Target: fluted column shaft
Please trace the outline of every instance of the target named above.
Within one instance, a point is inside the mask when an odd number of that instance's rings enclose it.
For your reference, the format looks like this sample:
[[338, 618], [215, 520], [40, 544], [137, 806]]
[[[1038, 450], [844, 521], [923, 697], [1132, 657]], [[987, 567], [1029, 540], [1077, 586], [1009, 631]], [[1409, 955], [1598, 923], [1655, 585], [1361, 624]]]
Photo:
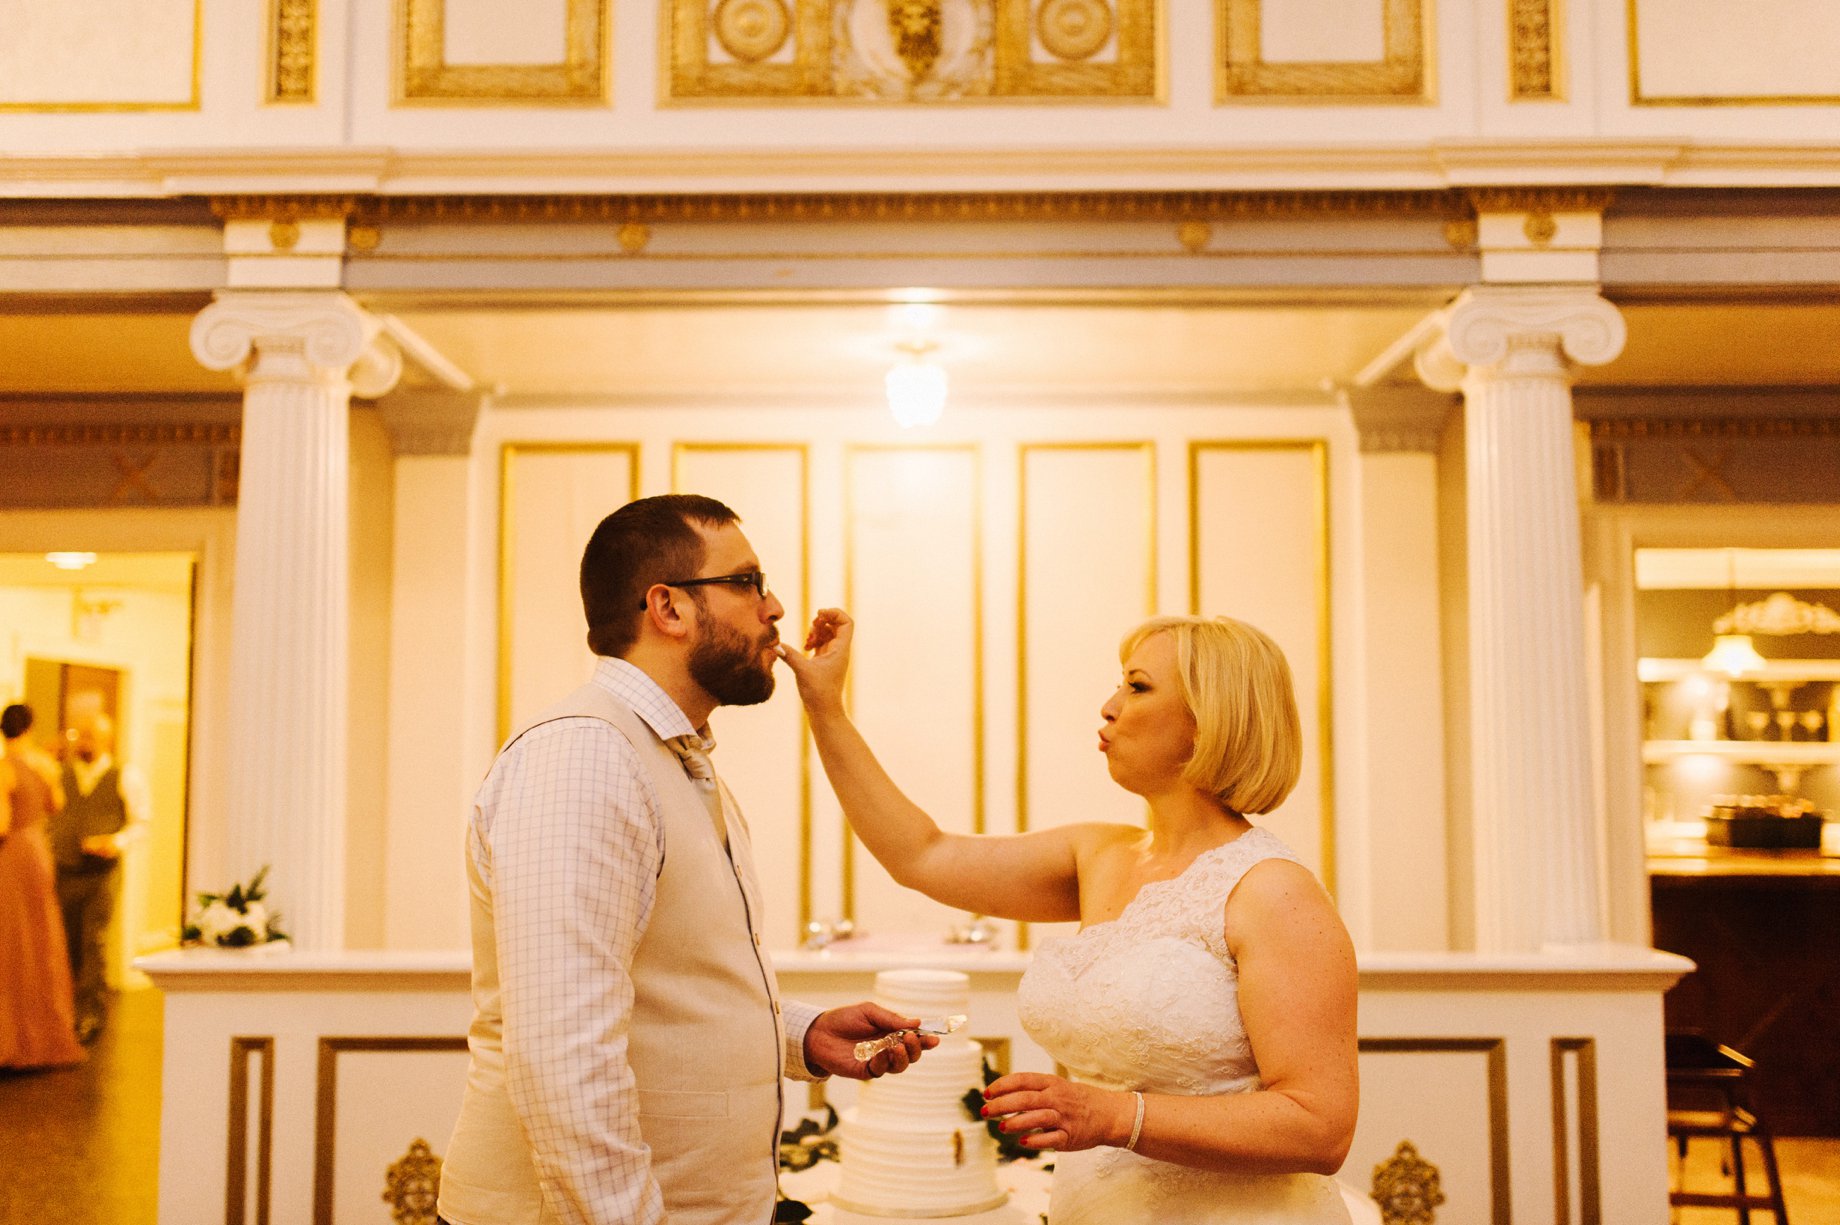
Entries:
[[355, 379], [367, 394], [379, 394], [394, 382], [401, 360], [376, 344], [376, 324], [346, 297], [335, 293], [244, 293], [222, 295], [193, 322], [192, 344], [199, 361], [217, 370], [246, 365], [239, 487], [230, 687], [228, 867], [234, 880], [245, 880], [266, 863], [270, 894], [295, 945], [313, 951], [343, 946], [344, 910], [349, 603], [349, 407]]
[[1419, 357], [1419, 372], [1434, 386], [1462, 390], [1465, 406], [1471, 713], [1477, 945], [1483, 951], [1530, 951], [1549, 943], [1586, 943], [1604, 938], [1598, 843], [1592, 789], [1579, 522], [1572, 428], [1571, 360], [1594, 364], [1611, 361], [1623, 344], [1623, 323], [1615, 309], [1591, 289], [1470, 290], [1450, 309], [1443, 340]]

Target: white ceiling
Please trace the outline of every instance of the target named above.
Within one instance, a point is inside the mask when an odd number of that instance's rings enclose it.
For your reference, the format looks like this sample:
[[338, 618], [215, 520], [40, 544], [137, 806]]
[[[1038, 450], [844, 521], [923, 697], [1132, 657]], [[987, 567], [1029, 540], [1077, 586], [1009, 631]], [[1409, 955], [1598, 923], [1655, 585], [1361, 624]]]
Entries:
[[[1345, 383], [1438, 303], [1434, 296], [1356, 300], [1343, 295], [1322, 300], [1216, 304], [1158, 301], [1099, 303], [948, 303], [920, 330], [884, 302], [750, 303], [627, 305], [603, 301], [539, 304], [370, 301], [372, 308], [393, 314], [479, 385], [518, 395], [553, 396], [767, 392], [877, 388], [901, 341], [923, 333], [952, 378], [955, 394], [1069, 391], [1114, 388], [1235, 394], [1319, 392], [1327, 383]], [[1579, 374], [1583, 385], [1674, 387], [1840, 386], [1840, 305], [1807, 301], [1793, 304], [1636, 304], [1625, 307], [1630, 342], [1615, 363]], [[0, 395], [235, 392], [235, 377], [199, 367], [188, 349], [189, 311], [177, 310], [0, 315]], [[426, 372], [411, 372], [405, 385], [428, 384]]]

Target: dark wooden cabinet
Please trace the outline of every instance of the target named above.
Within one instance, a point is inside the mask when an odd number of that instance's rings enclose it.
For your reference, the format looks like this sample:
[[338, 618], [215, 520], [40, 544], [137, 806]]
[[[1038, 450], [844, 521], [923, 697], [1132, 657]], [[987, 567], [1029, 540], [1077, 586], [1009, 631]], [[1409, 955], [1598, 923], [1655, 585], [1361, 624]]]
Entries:
[[1696, 1029], [1756, 1059], [1753, 1087], [1758, 1110], [1778, 1134], [1840, 1136], [1840, 858], [1812, 853], [1724, 852], [1708, 847], [1697, 859], [1651, 860], [1651, 894], [1655, 947], [1692, 958], [1698, 965], [1664, 999], [1669, 1029]]

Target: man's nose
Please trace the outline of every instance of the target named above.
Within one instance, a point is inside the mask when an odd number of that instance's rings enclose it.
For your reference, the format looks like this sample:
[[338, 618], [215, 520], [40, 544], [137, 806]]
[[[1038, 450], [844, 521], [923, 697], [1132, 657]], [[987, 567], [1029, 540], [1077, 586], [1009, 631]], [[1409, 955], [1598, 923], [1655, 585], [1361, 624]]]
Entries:
[[785, 612], [784, 606], [770, 590], [763, 604], [764, 619], [770, 624], [776, 622], [784, 616]]

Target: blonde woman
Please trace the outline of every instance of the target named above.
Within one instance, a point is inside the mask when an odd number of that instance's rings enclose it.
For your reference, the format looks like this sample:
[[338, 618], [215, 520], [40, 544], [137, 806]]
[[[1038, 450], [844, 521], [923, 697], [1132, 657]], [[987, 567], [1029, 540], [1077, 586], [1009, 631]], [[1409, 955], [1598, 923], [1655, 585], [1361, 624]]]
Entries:
[[1042, 940], [1020, 987], [1023, 1025], [1074, 1077], [1017, 1072], [990, 1085], [984, 1110], [1026, 1146], [1057, 1151], [1050, 1218], [1058, 1225], [1199, 1225], [1255, 1222], [1276, 1225], [1341, 1225], [1373, 1208], [1331, 1178], [1347, 1156], [1357, 1110], [1355, 961], [1349, 937], [1324, 890], [1280, 840], [1248, 819], [1278, 807], [1300, 775], [1301, 734], [1289, 670], [1280, 649], [1260, 630], [1228, 618], [1163, 617], [1139, 625], [1121, 643], [1122, 680], [1101, 708], [1097, 742], [1114, 782], [1148, 801], [1148, 825], [1071, 824], [1010, 837], [946, 834], [889, 779], [844, 710], [842, 693], [854, 625], [844, 612], [829, 608], [816, 615], [803, 653], [780, 648], [797, 681], [828, 776], [856, 835], [899, 882], [954, 908], [1032, 922], [1080, 921], [1078, 933]]

